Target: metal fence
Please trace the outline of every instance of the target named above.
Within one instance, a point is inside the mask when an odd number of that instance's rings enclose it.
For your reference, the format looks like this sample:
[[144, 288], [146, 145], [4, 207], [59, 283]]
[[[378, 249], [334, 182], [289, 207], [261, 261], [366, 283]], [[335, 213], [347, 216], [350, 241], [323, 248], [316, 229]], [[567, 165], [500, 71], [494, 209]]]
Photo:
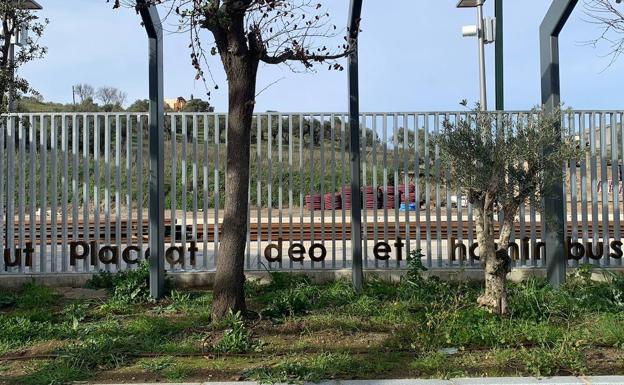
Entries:
[[[147, 115], [124, 113], [47, 113], [9, 116], [0, 135], [0, 232], [4, 249], [0, 274], [108, 271], [132, 268], [148, 255], [147, 196], [148, 162]], [[256, 114], [253, 123], [246, 266], [248, 270], [279, 269], [337, 269], [350, 267], [350, 209], [349, 124], [345, 113], [270, 113]], [[365, 268], [390, 269], [405, 267], [407, 254], [421, 248], [428, 267], [451, 268], [479, 267], [472, 207], [460, 193], [446, 188], [447, 169], [431, 141], [440, 132], [445, 121], [455, 122], [468, 116], [466, 112], [433, 112], [429, 113], [369, 113], [361, 114], [364, 264]], [[208, 113], [167, 115], [165, 127], [166, 149], [166, 267], [173, 271], [214, 270], [222, 217], [228, 123], [226, 114]], [[606, 266], [621, 264], [622, 161], [624, 146], [622, 123], [624, 111], [574, 111], [563, 114], [563, 135], [570, 135], [588, 149], [586, 156], [566, 164], [566, 237], [570, 265], [588, 261]], [[516, 266], [544, 266], [541, 201], [522, 206], [510, 249]], [[513, 120], [526, 118], [527, 112], [508, 112]]]

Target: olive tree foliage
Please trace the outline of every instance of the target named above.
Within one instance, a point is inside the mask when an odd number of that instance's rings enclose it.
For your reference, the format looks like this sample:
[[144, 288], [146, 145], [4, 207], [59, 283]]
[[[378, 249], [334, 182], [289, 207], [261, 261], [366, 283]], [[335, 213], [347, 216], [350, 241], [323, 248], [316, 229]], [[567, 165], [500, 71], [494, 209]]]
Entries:
[[[20, 95], [32, 91], [27, 80], [16, 75], [16, 70], [26, 63], [43, 57], [47, 53], [47, 48], [40, 45], [39, 41], [49, 20], [40, 20], [34, 11], [21, 9], [24, 5], [24, 1], [0, 1], [0, 19], [2, 24], [0, 32], [0, 94], [3, 100], [0, 104], [0, 113], [5, 113], [8, 109], [8, 97], [9, 93], [14, 100]], [[15, 46], [14, 60], [10, 60], [10, 49], [18, 32], [28, 30], [28, 37], [21, 46]]]
[[[551, 114], [535, 109], [520, 119], [512, 119], [510, 115], [476, 111], [457, 123], [445, 122], [443, 131], [433, 142], [439, 151], [442, 163], [449, 166], [449, 183], [466, 195], [474, 210], [480, 261], [485, 271], [485, 292], [478, 300], [479, 304], [497, 314], [507, 314], [506, 274], [510, 271], [511, 261], [508, 251], [510, 238], [516, 224], [519, 207], [530, 200], [539, 201], [544, 195], [552, 174], [550, 170], [563, 167], [566, 161], [576, 158], [576, 144], [567, 139], [562, 140], [559, 128], [561, 117], [560, 113]], [[503, 220], [500, 226], [496, 226], [495, 213]]]
[[[227, 315], [230, 310], [244, 312], [246, 308], [244, 290], [244, 253], [246, 240], [250, 162], [250, 144], [253, 115], [257, 93], [256, 84], [260, 63], [277, 65], [283, 64], [295, 71], [312, 69], [316, 63], [332, 70], [343, 70], [342, 65], [336, 60], [345, 56], [349, 51], [347, 36], [338, 37], [345, 31], [332, 23], [329, 15], [320, 0], [172, 0], [151, 1], [134, 3], [138, 7], [159, 4], [166, 8], [163, 14], [169, 15], [166, 23], [174, 25], [176, 31], [189, 34], [190, 63], [195, 70], [196, 79], [205, 81], [211, 78], [209, 57], [214, 56], [219, 58], [226, 75], [228, 84], [228, 125], [227, 168], [223, 222], [217, 258], [212, 311], [213, 319], [217, 320]], [[115, 0], [114, 7], [134, 4], [128, 1]]]

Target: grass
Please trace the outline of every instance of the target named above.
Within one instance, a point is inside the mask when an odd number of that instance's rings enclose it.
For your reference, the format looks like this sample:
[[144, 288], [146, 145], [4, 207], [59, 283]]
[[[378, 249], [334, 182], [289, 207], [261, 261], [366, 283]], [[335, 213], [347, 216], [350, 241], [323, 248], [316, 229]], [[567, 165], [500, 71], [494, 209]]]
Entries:
[[128, 381], [191, 381], [251, 379], [266, 383], [316, 381], [328, 379], [484, 376], [514, 375], [620, 374], [624, 372], [624, 348], [623, 277], [613, 275], [610, 282], [592, 282], [585, 267], [561, 289], [555, 290], [539, 279], [510, 285], [510, 315], [501, 319], [474, 306], [481, 289], [479, 285], [423, 278], [416, 258], [410, 262], [410, 273], [401, 283], [393, 284], [372, 278], [367, 281], [363, 293], [357, 295], [346, 281], [337, 281], [319, 285], [300, 275], [274, 274], [271, 284], [248, 282], [246, 288], [249, 308], [262, 315], [259, 320], [246, 321], [237, 313], [218, 325], [211, 323], [209, 312], [212, 296], [210, 291], [171, 291], [167, 299], [152, 303], [144, 297], [144, 276], [99, 276], [89, 284], [93, 287], [109, 287], [111, 295], [106, 299], [71, 301], [56, 294], [52, 289], [30, 284], [16, 291], [4, 291], [0, 296], [0, 384], [61, 384], [73, 381], [121, 382]]

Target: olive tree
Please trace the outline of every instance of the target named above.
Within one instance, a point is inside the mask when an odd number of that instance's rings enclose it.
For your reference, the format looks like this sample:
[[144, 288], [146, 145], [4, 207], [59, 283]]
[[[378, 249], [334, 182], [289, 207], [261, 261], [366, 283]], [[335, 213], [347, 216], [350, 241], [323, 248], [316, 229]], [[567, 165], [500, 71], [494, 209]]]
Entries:
[[[248, 202], [248, 188], [250, 173], [250, 147], [251, 129], [256, 96], [256, 81], [261, 63], [273, 65], [283, 64], [293, 69], [310, 69], [316, 64], [324, 64], [335, 70], [342, 70], [342, 66], [335, 61], [348, 53], [347, 38], [330, 44], [331, 40], [340, 34], [340, 30], [330, 22], [330, 16], [319, 1], [305, 0], [160, 0], [151, 2], [160, 4], [177, 16], [178, 31], [187, 31], [190, 36], [190, 58], [198, 80], [203, 78], [211, 55], [218, 57], [227, 77], [228, 89], [228, 122], [229, 126], [226, 162], [227, 166], [223, 223], [217, 257], [212, 310], [213, 319], [220, 319], [231, 310], [244, 312], [246, 308], [244, 290], [244, 253], [246, 238]], [[121, 6], [122, 0], [115, 0], [115, 7]]]
[[[548, 171], [564, 165], [565, 161], [574, 158], [576, 149], [573, 143], [567, 140], [559, 141], [561, 116], [559, 112], [551, 115], [536, 109], [521, 118], [512, 120], [509, 115], [476, 111], [456, 123], [445, 122], [443, 131], [434, 141], [443, 163], [448, 167], [450, 187], [457, 188], [466, 195], [474, 210], [480, 261], [485, 271], [485, 290], [478, 300], [479, 305], [497, 314], [507, 314], [506, 274], [510, 271], [511, 261], [508, 251], [510, 238], [515, 226], [519, 208], [523, 203], [543, 197], [551, 175]], [[502, 217], [502, 224], [498, 227], [495, 212]]]

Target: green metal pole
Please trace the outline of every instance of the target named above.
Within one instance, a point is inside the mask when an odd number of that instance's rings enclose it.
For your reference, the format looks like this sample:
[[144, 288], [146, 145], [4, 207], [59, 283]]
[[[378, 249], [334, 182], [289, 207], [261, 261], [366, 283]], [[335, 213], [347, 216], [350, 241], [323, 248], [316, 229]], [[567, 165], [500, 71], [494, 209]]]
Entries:
[[495, 0], [495, 7], [496, 29], [495, 56], [495, 71], [496, 103], [496, 110], [502, 111], [504, 108], [504, 23], [503, 0]]

